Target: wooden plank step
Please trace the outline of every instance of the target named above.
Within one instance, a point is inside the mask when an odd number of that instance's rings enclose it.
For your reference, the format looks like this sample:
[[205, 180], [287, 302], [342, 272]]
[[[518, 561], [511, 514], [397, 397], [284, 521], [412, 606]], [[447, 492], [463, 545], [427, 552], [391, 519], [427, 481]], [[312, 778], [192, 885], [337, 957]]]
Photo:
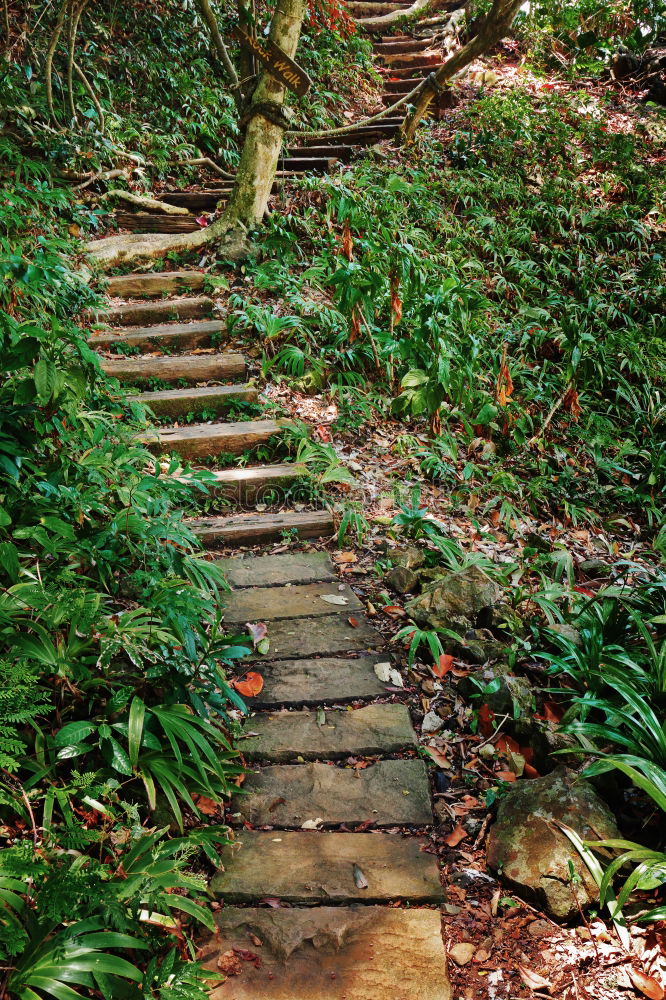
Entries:
[[269, 761], [273, 763], [287, 763], [299, 757], [309, 760], [332, 760], [345, 758], [350, 755], [361, 756], [392, 754], [417, 747], [417, 740], [407, 707], [401, 704], [374, 704], [351, 711], [338, 710], [323, 712], [284, 710], [276, 713], [256, 715], [247, 721], [246, 728], [250, 734], [239, 743], [240, 750], [248, 761]]
[[98, 318], [116, 327], [145, 325], [155, 323], [161, 323], [172, 320], [182, 320], [199, 318], [212, 315], [215, 303], [209, 296], [196, 296], [194, 297], [183, 297], [147, 302], [132, 302], [122, 305], [110, 307], [105, 313], [98, 313]]
[[212, 471], [212, 480], [206, 482], [209, 494], [231, 505], [238, 506], [247, 506], [262, 503], [273, 505], [283, 503], [286, 499], [294, 482], [307, 476], [308, 472], [307, 465], [300, 463], [283, 463], [280, 464], [233, 469], [217, 470]]
[[431, 67], [440, 65], [442, 62], [442, 56], [440, 51], [433, 49], [414, 53], [392, 54], [387, 54], [382, 57], [384, 61], [391, 71], [401, 68], [411, 68], [417, 66], [426, 66]]
[[278, 828], [301, 828], [306, 821], [320, 820], [322, 826], [353, 825], [371, 821], [375, 827], [399, 825], [422, 826], [433, 822], [426, 763], [419, 759], [401, 760], [388, 759], [378, 762], [362, 770], [338, 767], [316, 762], [297, 765], [272, 765], [248, 774], [243, 785], [243, 794], [234, 796], [230, 807], [242, 820], [255, 826], [268, 825]]
[[155, 297], [163, 294], [187, 290], [192, 291], [199, 291], [203, 289], [206, 275], [201, 272], [193, 271], [174, 271], [170, 272], [132, 274], [110, 277], [105, 291], [110, 297], [133, 298], [139, 298], [145, 296]]
[[279, 158], [279, 164], [288, 169], [297, 169], [311, 173], [327, 173], [332, 169], [336, 161], [336, 157], [298, 157], [287, 156]]
[[258, 403], [258, 389], [248, 385], [237, 386], [213, 386], [155, 391], [142, 393], [132, 398], [150, 407], [155, 415], [162, 416], [176, 417], [188, 414], [200, 414], [205, 411], [217, 414], [227, 409], [236, 402], [245, 402]]
[[[408, 88], [404, 93], [400, 94], [390, 93], [392, 94], [384, 94], [382, 97], [382, 103], [387, 107], [391, 106], [411, 91], [412, 88]], [[406, 108], [407, 104], [403, 105], [403, 107]], [[415, 99], [413, 97], [412, 101]]]
[[119, 229], [137, 233], [153, 233], [176, 234], [187, 233], [198, 231], [203, 228], [196, 220], [196, 215], [182, 216], [158, 215], [146, 213], [136, 213], [116, 212], [114, 218]]
[[[224, 605], [224, 620], [230, 623], [253, 621], [271, 621], [294, 618], [317, 618], [339, 613], [343, 606], [349, 613], [362, 611], [363, 606], [351, 589], [346, 584], [328, 583], [330, 584], [311, 583], [286, 587], [264, 588], [249, 588], [236, 591], [223, 597]], [[332, 603], [326, 598], [335, 598], [337, 603]]]
[[[422, 79], [430, 73], [435, 71], [442, 63], [440, 58], [440, 63], [436, 67], [430, 64], [418, 65], [411, 66], [404, 68], [399, 68], [392, 67], [388, 69], [380, 67], [380, 73], [385, 77], [396, 77], [402, 79], [410, 79], [417, 78]], [[392, 81], [388, 78], [387, 84]]]
[[213, 211], [219, 203], [221, 207], [225, 205], [231, 190], [231, 186], [220, 189], [206, 189], [195, 191], [174, 192], [162, 195], [162, 200], [169, 204], [180, 207], [187, 207], [193, 214], [202, 211]]
[[[439, 911], [431, 909], [405, 909], [367, 905], [293, 908], [224, 907], [215, 915], [216, 931], [201, 949], [204, 965], [219, 982], [229, 955], [243, 954], [249, 950], [260, 956], [260, 961], [238, 961], [238, 973], [210, 991], [210, 1000], [366, 1000], [389, 997], [393, 1000], [451, 1000], [452, 988], [449, 979]], [[254, 949], [253, 939], [261, 940], [262, 946]]]
[[289, 147], [289, 155], [296, 157], [306, 157], [310, 155], [314, 157], [329, 157], [346, 161], [350, 159], [354, 150], [350, 144], [342, 144], [344, 145], [316, 146]]
[[376, 664], [390, 662], [389, 656], [385, 654], [353, 658], [331, 657], [320, 659], [311, 658], [292, 660], [262, 661], [257, 667], [264, 680], [264, 687], [257, 697], [245, 700], [255, 708], [317, 706], [367, 700], [385, 695], [389, 686], [379, 680], [374, 668]]
[[143, 351], [159, 350], [164, 347], [176, 347], [182, 349], [210, 346], [212, 334], [224, 334], [227, 330], [226, 321], [208, 320], [198, 322], [169, 324], [141, 327], [129, 327], [121, 330], [93, 331], [88, 338], [88, 343], [93, 349], [108, 350], [120, 344], [138, 348]]
[[[415, 902], [442, 902], [443, 894], [436, 857], [426, 852], [428, 841], [419, 838], [377, 833], [364, 834], [302, 831], [281, 833], [243, 830], [238, 833], [233, 843], [223, 848], [220, 855], [222, 867], [210, 881], [210, 889], [227, 903], [249, 903], [268, 896], [293, 904], [359, 901], [365, 903], [384, 903], [400, 899]], [[363, 874], [368, 886], [359, 889], [354, 876], [355, 865]]]
[[329, 511], [317, 511], [297, 512], [283, 511], [276, 514], [243, 514], [230, 517], [207, 517], [187, 521], [188, 525], [205, 544], [233, 545], [244, 544], [249, 545], [280, 541], [283, 537], [283, 533], [293, 533], [298, 538], [311, 538], [329, 536], [334, 532], [334, 521]]
[[241, 558], [236, 557], [216, 560], [216, 564], [224, 573], [228, 583], [234, 588], [253, 587], [270, 587], [321, 582], [337, 581], [335, 568], [327, 552], [296, 552], [265, 556], [249, 556]]
[[246, 360], [242, 354], [234, 353], [220, 354], [184, 355], [156, 357], [128, 357], [101, 360], [101, 367], [105, 373], [120, 380], [138, 383], [154, 378], [169, 382], [183, 380], [189, 383], [205, 382], [213, 379], [222, 381], [242, 377], [245, 373]]
[[407, 9], [409, 5], [404, 3], [384, 2], [375, 2], [375, 0], [348, 0], [346, 5], [352, 15], [359, 20], [359, 24], [363, 26], [363, 18], [380, 16]]
[[387, 81], [384, 85], [385, 94], [390, 94], [400, 96], [409, 92], [418, 85], [424, 82], [425, 77], [418, 77], [414, 78], [406, 78], [396, 81]]
[[202, 423], [186, 425], [178, 427], [153, 428], [150, 435], [142, 435], [141, 440], [153, 453], [174, 452], [185, 458], [200, 458], [221, 454], [238, 455], [263, 443], [284, 430], [285, 421], [265, 420], [237, 421], [225, 423]]
[[[301, 619], [296, 622], [292, 620], [278, 620], [270, 623], [268, 632], [269, 644], [269, 655], [271, 660], [308, 658], [346, 653], [366, 653], [373, 650], [382, 650], [385, 644], [383, 636], [369, 625], [365, 619], [359, 617], [357, 626], [351, 625], [346, 614], [317, 618]], [[260, 659], [259, 655], [251, 654], [249, 659]], [[384, 656], [383, 661], [389, 660], [390, 656]]]
[[385, 42], [378, 42], [373, 45], [373, 50], [376, 55], [381, 56], [406, 53], [420, 52], [429, 48], [433, 42], [429, 39], [409, 39], [407, 40], [401, 40]]

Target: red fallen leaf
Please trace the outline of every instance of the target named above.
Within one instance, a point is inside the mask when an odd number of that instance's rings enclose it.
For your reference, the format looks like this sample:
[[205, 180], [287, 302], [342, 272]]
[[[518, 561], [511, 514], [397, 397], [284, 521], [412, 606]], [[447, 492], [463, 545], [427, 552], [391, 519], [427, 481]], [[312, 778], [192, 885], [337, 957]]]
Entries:
[[315, 435], [324, 443], [330, 443], [331, 439], [331, 435], [329, 429], [324, 425], [320, 425], [315, 428]]
[[450, 767], [450, 762], [446, 754], [437, 748], [430, 746], [424, 746], [423, 749], [432, 759], [438, 766], [447, 768]]
[[479, 730], [483, 736], [487, 737], [491, 735], [493, 731], [493, 722], [495, 717], [494, 713], [487, 703], [480, 706], [478, 712]]
[[392, 617], [402, 617], [406, 614], [403, 608], [396, 605], [389, 605], [382, 608], [382, 611]]
[[517, 780], [516, 775], [513, 771], [506, 770], [494, 772], [496, 777], [508, 782], [514, 782]]
[[268, 906], [272, 908], [280, 908], [282, 905], [280, 899], [272, 897], [266, 897], [259, 900], [259, 904], [263, 904]]
[[262, 675], [256, 672], [250, 671], [245, 676], [245, 680], [235, 680], [231, 682], [231, 686], [241, 695], [248, 698], [255, 697], [261, 692], [264, 686], [264, 680]]
[[432, 673], [439, 678], [443, 678], [452, 669], [453, 661], [453, 656], [449, 654], [441, 654], [438, 659], [438, 664], [431, 666]]
[[580, 405], [579, 398], [576, 388], [574, 386], [570, 386], [563, 399], [563, 408], [570, 413], [574, 422], [577, 422], [582, 410]]
[[208, 816], [217, 815], [220, 810], [220, 804], [211, 799], [204, 796], [203, 795], [193, 794], [192, 799], [200, 812]]
[[574, 591], [588, 597], [593, 598], [596, 596], [594, 592], [587, 588], [578, 585], [574, 587]]
[[505, 734], [500, 734], [494, 745], [497, 750], [501, 752], [505, 752], [520, 753], [520, 748], [518, 742], [510, 736]]
[[266, 624], [262, 623], [246, 623], [246, 627], [252, 639], [255, 648], [261, 640], [265, 638], [268, 632]]
[[532, 747], [528, 746], [521, 746], [519, 749], [520, 754], [522, 755], [526, 762], [532, 764], [534, 757], [534, 751]]
[[523, 777], [527, 779], [533, 779], [540, 776], [538, 770], [531, 764], [525, 761], [523, 769]]
[[261, 965], [261, 960], [257, 954], [246, 949], [234, 947], [232, 950], [235, 955], [243, 961], [250, 962], [255, 965], [258, 970]]
[[342, 253], [350, 263], [353, 259], [353, 241], [348, 220], [345, 220], [341, 244]]
[[518, 965], [517, 967], [522, 980], [527, 987], [534, 991], [545, 990], [550, 990], [552, 986], [551, 982], [536, 972], [522, 965]]
[[543, 713], [535, 715], [535, 718], [544, 721], [555, 723], [559, 723], [563, 717], [564, 711], [561, 707], [551, 700], [545, 700], [543, 708]]
[[451, 671], [452, 675], [457, 678], [468, 677], [471, 671], [453, 667], [452, 666]]
[[454, 830], [444, 838], [444, 842], [450, 847], [455, 847], [464, 839], [469, 836], [468, 831], [466, 831], [462, 824], [458, 823]]
[[196, 217], [195, 222], [200, 226], [206, 228], [209, 224], [209, 220], [207, 216], [203, 216]]
[[664, 990], [657, 980], [653, 976], [648, 976], [631, 965], [627, 970], [633, 984], [640, 992], [651, 1000], [663, 1000], [665, 995]]
[[358, 628], [359, 624], [358, 620], [355, 618], [350, 616], [348, 619], [349, 624], [354, 628]]

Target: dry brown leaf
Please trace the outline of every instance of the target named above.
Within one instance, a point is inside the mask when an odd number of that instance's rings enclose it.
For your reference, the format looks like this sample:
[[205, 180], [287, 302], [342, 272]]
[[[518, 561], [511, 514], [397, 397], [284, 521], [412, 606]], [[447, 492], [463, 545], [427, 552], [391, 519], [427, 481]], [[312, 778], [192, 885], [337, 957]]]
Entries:
[[549, 991], [552, 987], [552, 983], [547, 979], [536, 972], [522, 965], [518, 965], [517, 967], [522, 980], [527, 987], [534, 991], [547, 990]]
[[665, 993], [663, 988], [655, 978], [645, 974], [631, 965], [627, 970], [634, 987], [651, 1000], [663, 1000]]
[[470, 835], [468, 833], [462, 825], [463, 824], [458, 823], [454, 830], [444, 838], [445, 843], [450, 847], [455, 847], [464, 839]]

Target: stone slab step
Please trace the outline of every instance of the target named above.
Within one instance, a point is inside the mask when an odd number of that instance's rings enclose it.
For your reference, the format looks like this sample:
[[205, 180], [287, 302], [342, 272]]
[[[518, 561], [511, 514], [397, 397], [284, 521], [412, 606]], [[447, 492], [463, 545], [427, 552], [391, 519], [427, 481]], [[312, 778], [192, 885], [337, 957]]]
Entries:
[[255, 666], [264, 679], [264, 687], [256, 698], [246, 699], [253, 708], [271, 708], [279, 706], [319, 706], [326, 703], [340, 703], [375, 698], [386, 694], [388, 686], [379, 680], [374, 669], [375, 664], [389, 661], [387, 654], [354, 658], [329, 657], [322, 659], [289, 659], [260, 663]]
[[295, 552], [270, 556], [218, 559], [215, 563], [224, 573], [228, 583], [234, 588], [251, 587], [272, 587], [298, 583], [311, 583], [323, 581], [333, 581], [337, 579], [334, 566], [327, 552]]
[[397, 753], [404, 749], [416, 747], [417, 742], [407, 706], [400, 704], [376, 704], [353, 710], [334, 710], [325, 712], [323, 720], [320, 713], [304, 710], [255, 715], [246, 722], [246, 731], [255, 735], [247, 736], [238, 745], [247, 760], [252, 761], [262, 760], [274, 763], [285, 763], [301, 757], [307, 760], [329, 760], [342, 759], [350, 755], [366, 756]]
[[205, 483], [210, 494], [230, 505], [247, 506], [262, 503], [271, 505], [283, 503], [288, 497], [296, 482], [307, 476], [308, 470], [306, 464], [296, 463], [281, 464], [220, 470], [211, 470], [212, 478]]
[[105, 315], [99, 317], [111, 326], [142, 326], [155, 323], [161, 323], [178, 320], [193, 319], [211, 315], [214, 308], [214, 303], [212, 299], [206, 296], [196, 296], [167, 299], [154, 302], [135, 302], [109, 308]]
[[[209, 887], [227, 903], [249, 903], [265, 897], [273, 897], [289, 903], [341, 903], [355, 901], [371, 904], [401, 899], [421, 903], [442, 901], [443, 895], [436, 858], [423, 850], [428, 842], [418, 838], [380, 833], [351, 834], [330, 832], [241, 831], [234, 842], [221, 851], [222, 870], [213, 877]], [[367, 888], [358, 888], [354, 869], [359, 869], [367, 883]]]
[[148, 351], [159, 349], [163, 347], [186, 349], [210, 346], [211, 339], [214, 334], [225, 334], [227, 329], [226, 322], [215, 320], [206, 320], [198, 322], [166, 324], [142, 327], [128, 327], [120, 331], [93, 331], [87, 340], [92, 349], [108, 350], [119, 344], [137, 347], [141, 350]]
[[119, 229], [137, 233], [154, 233], [175, 234], [195, 232], [203, 228], [201, 224], [197, 222], [195, 214], [189, 215], [174, 216], [143, 213], [116, 212], [114, 217]]
[[[451, 1000], [452, 990], [449, 980], [439, 911], [430, 909], [403, 909], [355, 905], [312, 908], [223, 908], [216, 916], [216, 932], [202, 947], [203, 964], [222, 980], [209, 994], [212, 1000], [377, 1000], [384, 997], [394, 1000]], [[220, 975], [220, 967], [234, 948], [256, 954], [260, 961], [237, 961], [238, 974], [227, 978]], [[253, 938], [257, 938], [263, 943], [258, 948]]]
[[242, 354], [233, 353], [211, 354], [152, 357], [127, 357], [101, 361], [101, 366], [105, 373], [122, 381], [139, 382], [154, 378], [170, 382], [181, 380], [191, 383], [203, 382], [213, 379], [222, 381], [242, 377], [245, 373], [246, 360]]
[[357, 627], [352, 626], [348, 620], [349, 615], [345, 614], [316, 618], [302, 619], [297, 622], [290, 620], [278, 620], [270, 624], [268, 635], [270, 643], [270, 659], [292, 659], [334, 655], [347, 652], [359, 653], [381, 650], [384, 645], [383, 636], [369, 625], [364, 619], [359, 618]]
[[171, 272], [132, 274], [112, 277], [108, 280], [106, 292], [109, 296], [125, 298], [139, 298], [145, 296], [153, 297], [185, 290], [192, 291], [199, 291], [203, 289], [206, 276], [202, 272], [192, 271], [173, 271]]
[[275, 827], [299, 828], [307, 821], [319, 820], [323, 826], [352, 825], [371, 821], [377, 826], [408, 825], [429, 825], [433, 821], [426, 764], [420, 760], [383, 760], [364, 769], [344, 768], [322, 763], [270, 766], [248, 774], [243, 786], [244, 794], [233, 797], [232, 809], [253, 826], [268, 825]]
[[155, 415], [174, 417], [205, 412], [221, 413], [237, 402], [245, 402], [258, 403], [258, 389], [248, 385], [238, 386], [214, 386], [146, 392], [132, 398], [150, 407]]
[[310, 538], [330, 536], [334, 530], [334, 521], [329, 511], [313, 511], [301, 512], [283, 511], [276, 514], [244, 514], [231, 517], [212, 516], [188, 521], [188, 525], [205, 544], [210, 545], [217, 543], [224, 545], [244, 544], [249, 545], [266, 543], [283, 540], [284, 532], [293, 533], [298, 538]]
[[253, 420], [221, 423], [202, 423], [186, 425], [178, 427], [154, 428], [149, 435], [140, 438], [153, 453], [174, 452], [185, 458], [200, 458], [221, 454], [238, 455], [267, 441], [276, 434], [280, 434], [284, 428], [284, 422], [272, 420]]
[[[341, 606], [337, 599], [345, 600], [344, 609], [349, 613], [361, 613], [364, 607], [351, 589], [345, 584], [332, 583], [326, 584], [313, 583], [301, 585], [293, 585], [270, 588], [248, 588], [224, 595], [224, 618], [226, 622], [233, 623], [252, 621], [273, 621], [282, 619], [311, 618], [340, 614]], [[328, 597], [335, 598], [335, 602], [327, 601]]]

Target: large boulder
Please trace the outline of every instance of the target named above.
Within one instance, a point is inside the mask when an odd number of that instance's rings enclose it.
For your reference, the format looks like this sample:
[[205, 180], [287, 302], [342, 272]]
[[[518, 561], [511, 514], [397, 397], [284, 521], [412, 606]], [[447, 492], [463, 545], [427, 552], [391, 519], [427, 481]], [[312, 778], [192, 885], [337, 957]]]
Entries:
[[470, 628], [474, 626], [481, 611], [499, 601], [500, 591], [496, 583], [478, 566], [471, 566], [459, 571], [445, 571], [436, 578], [423, 584], [421, 594], [407, 603], [406, 608], [409, 615], [420, 625], [436, 629], [449, 629], [461, 635]]
[[[547, 776], [515, 784], [500, 804], [497, 820], [491, 829], [487, 845], [488, 866], [501, 874], [503, 879], [514, 891], [558, 920], [570, 920], [578, 914], [578, 906], [584, 908], [599, 901], [598, 887], [581, 856], [566, 835], [553, 824], [555, 819], [572, 828], [583, 841], [620, 837], [620, 833], [609, 810], [589, 783], [567, 768], [560, 767]], [[575, 877], [571, 878], [570, 865]]]

